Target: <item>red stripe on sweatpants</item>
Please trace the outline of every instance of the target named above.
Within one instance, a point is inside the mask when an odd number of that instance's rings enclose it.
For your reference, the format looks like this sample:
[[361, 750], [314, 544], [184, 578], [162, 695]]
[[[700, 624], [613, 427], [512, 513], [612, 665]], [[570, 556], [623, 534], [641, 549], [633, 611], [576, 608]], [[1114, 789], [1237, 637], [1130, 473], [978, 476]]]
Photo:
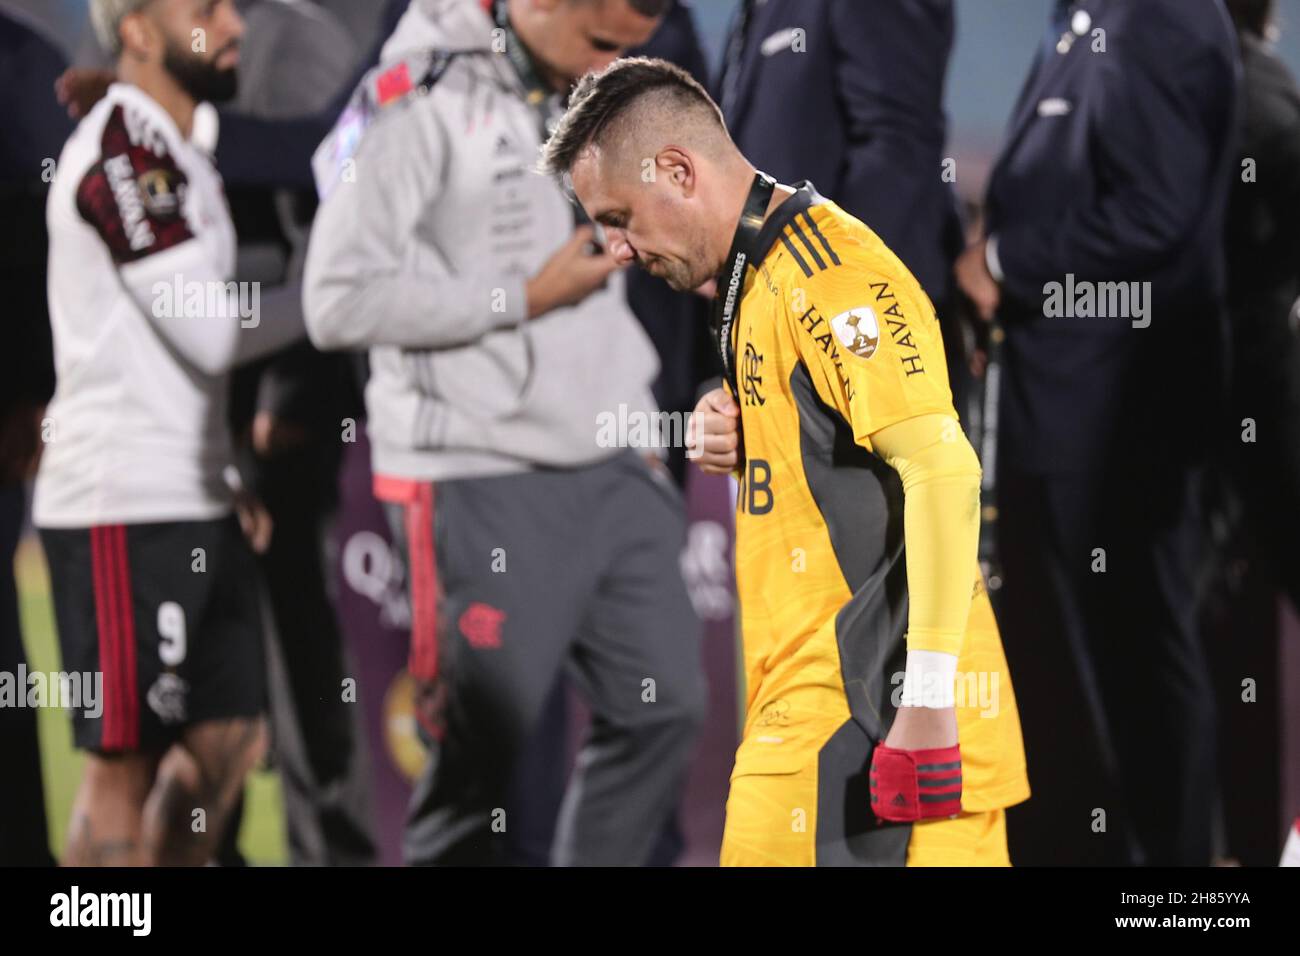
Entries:
[[120, 658], [122, 669], [122, 701], [124, 713], [123, 728], [123, 748], [133, 750], [139, 748], [139, 699], [137, 691], [136, 639], [126, 527], [120, 524], [112, 528], [114, 543], [114, 562], [120, 631]]
[[104, 676], [104, 703], [99, 746], [105, 750], [120, 750], [122, 714], [121, 710], [122, 690], [119, 679], [120, 669], [117, 660], [117, 637], [116, 616], [112, 609], [113, 595], [109, 570], [110, 554], [106, 542], [107, 528], [93, 526], [90, 530], [91, 556], [99, 654], [99, 668]]
[[405, 513], [411, 581], [412, 623], [410, 656], [408, 667], [413, 676], [421, 680], [431, 681], [436, 677], [438, 664], [437, 618], [438, 598], [438, 578], [434, 545], [434, 490], [431, 483], [425, 482], [418, 485], [412, 500], [407, 503]]

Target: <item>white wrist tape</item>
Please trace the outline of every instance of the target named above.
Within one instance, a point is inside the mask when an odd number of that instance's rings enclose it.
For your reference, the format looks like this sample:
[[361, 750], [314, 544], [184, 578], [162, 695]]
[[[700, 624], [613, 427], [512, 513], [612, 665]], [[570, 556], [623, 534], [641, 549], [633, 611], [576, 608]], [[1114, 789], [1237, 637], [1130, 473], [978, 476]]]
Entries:
[[955, 685], [958, 659], [956, 655], [926, 650], [908, 650], [900, 705], [906, 707], [924, 707], [938, 709], [955, 707]]

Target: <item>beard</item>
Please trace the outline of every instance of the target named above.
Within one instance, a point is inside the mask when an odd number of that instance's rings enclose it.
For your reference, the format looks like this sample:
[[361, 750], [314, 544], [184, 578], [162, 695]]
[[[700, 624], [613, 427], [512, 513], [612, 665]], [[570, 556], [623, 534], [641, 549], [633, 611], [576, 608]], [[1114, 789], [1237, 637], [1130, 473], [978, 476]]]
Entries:
[[232, 100], [238, 92], [238, 77], [237, 68], [219, 69], [214, 63], [224, 50], [220, 51], [209, 61], [201, 58], [187, 49], [173, 45], [169, 39], [164, 52], [164, 66], [185, 92], [197, 102], [222, 103]]
[[[671, 260], [657, 257], [649, 264], [642, 263], [642, 268], [661, 279], [672, 289], [679, 292], [691, 292], [698, 289], [710, 280], [716, 278], [716, 272], [710, 270], [705, 263], [709, 260], [705, 244], [700, 238], [688, 243], [693, 251], [688, 258]], [[654, 266], [652, 271], [647, 265]]]
[[693, 282], [692, 270], [686, 263], [658, 260], [653, 264], [657, 267], [653, 270], [646, 269], [647, 272], [660, 278], [672, 289], [679, 292], [690, 291], [702, 284]]

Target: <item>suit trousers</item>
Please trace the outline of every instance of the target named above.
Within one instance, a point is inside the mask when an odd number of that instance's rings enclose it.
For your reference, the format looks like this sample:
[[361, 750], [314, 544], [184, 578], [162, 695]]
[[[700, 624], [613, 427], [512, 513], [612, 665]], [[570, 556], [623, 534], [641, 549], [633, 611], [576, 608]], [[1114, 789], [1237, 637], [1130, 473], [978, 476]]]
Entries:
[[1020, 469], [1005, 453], [999, 468], [999, 546], [1005, 582], [999, 605], [1005, 650], [1017, 689], [1033, 799], [1007, 812], [1011, 856], [1020, 864], [1204, 865], [1209, 864], [1215, 781], [1215, 695], [1197, 625], [1204, 566], [1204, 537], [1201, 516], [1201, 468], [1154, 455], [1136, 454], [1112, 467], [1056, 474]]

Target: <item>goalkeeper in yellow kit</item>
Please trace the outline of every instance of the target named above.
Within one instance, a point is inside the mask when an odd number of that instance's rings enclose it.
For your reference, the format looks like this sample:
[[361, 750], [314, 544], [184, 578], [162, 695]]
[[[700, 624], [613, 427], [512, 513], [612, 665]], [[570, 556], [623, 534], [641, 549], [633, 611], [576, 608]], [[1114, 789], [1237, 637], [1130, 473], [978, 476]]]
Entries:
[[781, 187], [752, 167], [733, 145], [716, 106], [692, 78], [665, 62], [632, 58], [582, 80], [544, 154], [544, 167], [566, 181], [591, 218], [604, 227], [610, 252], [687, 291], [717, 279], [713, 324], [729, 388], [705, 396], [693, 422], [693, 441], [705, 468], [738, 473], [736, 564], [747, 684], [747, 717], [732, 776], [722, 851], [723, 865], [1008, 865], [1004, 809], [1029, 797], [1018, 715], [997, 628], [977, 566], [980, 466], [954, 414], [934, 308], [906, 268], [865, 225], [817, 194], [811, 184]]

